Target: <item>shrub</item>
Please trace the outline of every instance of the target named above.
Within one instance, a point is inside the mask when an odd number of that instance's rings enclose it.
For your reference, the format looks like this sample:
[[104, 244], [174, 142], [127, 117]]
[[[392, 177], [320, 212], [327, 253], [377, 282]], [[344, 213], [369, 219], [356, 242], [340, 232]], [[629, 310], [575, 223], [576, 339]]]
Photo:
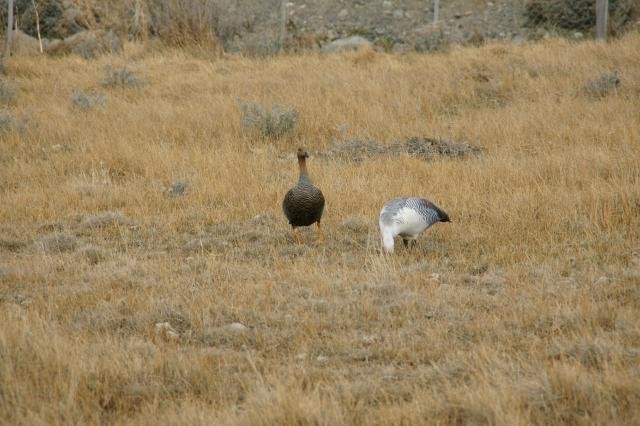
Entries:
[[17, 92], [16, 87], [13, 83], [5, 80], [0, 80], [0, 103], [7, 104], [11, 104], [16, 100], [16, 96]]
[[264, 138], [276, 139], [293, 133], [297, 125], [298, 117], [297, 111], [293, 108], [289, 108], [276, 105], [269, 110], [257, 104], [248, 103], [240, 101], [240, 105], [242, 112], [241, 125], [244, 130], [257, 132]]
[[124, 88], [129, 87], [136, 87], [141, 86], [144, 82], [143, 80], [136, 76], [134, 72], [130, 70], [125, 66], [115, 69], [110, 65], [105, 66], [105, 76], [102, 81], [102, 85], [106, 87], [120, 87]]
[[5, 132], [9, 131], [14, 127], [15, 123], [16, 123], [14, 118], [10, 113], [2, 111], [0, 111], [0, 132]]
[[605, 97], [607, 95], [611, 92], [616, 90], [620, 83], [619, 75], [617, 71], [611, 72], [606, 72], [602, 74], [597, 78], [588, 82], [584, 87], [585, 93], [594, 97], [599, 98]]
[[106, 102], [106, 98], [102, 94], [86, 93], [79, 90], [73, 92], [71, 99], [72, 107], [79, 110], [87, 112], [95, 108], [104, 106]]
[[449, 47], [449, 43], [445, 34], [442, 29], [438, 28], [431, 31], [425, 35], [419, 40], [415, 43], [415, 50], [419, 52], [431, 52], [444, 51]]
[[140, 10], [133, 10], [133, 24], [131, 29], [134, 35], [144, 36], [147, 34], [158, 37], [167, 45], [182, 47], [195, 45], [216, 50], [219, 45], [216, 34], [216, 29], [218, 25], [216, 3], [212, 0], [146, 0], [139, 5]]
[[[531, 27], [540, 26], [556, 27], [568, 30], [573, 30], [586, 31], [592, 29], [595, 25], [595, 4], [594, 0], [529, 0], [525, 6], [525, 21], [526, 25]], [[634, 0], [609, 0], [609, 14], [610, 28], [615, 32], [619, 31], [630, 21], [634, 6]]]

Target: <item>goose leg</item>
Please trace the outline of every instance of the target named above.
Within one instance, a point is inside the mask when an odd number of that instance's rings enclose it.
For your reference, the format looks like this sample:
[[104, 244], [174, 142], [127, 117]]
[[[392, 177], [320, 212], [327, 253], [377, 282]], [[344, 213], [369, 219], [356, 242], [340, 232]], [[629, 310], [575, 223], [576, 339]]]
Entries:
[[322, 243], [324, 240], [323, 232], [322, 231], [320, 222], [318, 220], [317, 225], [317, 242]]
[[298, 244], [302, 244], [302, 241], [300, 231], [298, 228], [294, 228], [293, 231], [293, 233], [296, 239], [296, 241]]

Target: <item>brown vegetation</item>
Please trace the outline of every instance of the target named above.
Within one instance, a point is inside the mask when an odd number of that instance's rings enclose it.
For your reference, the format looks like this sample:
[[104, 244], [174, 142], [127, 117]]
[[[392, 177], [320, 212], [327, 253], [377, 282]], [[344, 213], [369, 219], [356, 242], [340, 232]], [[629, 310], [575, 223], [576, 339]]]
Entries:
[[[495, 44], [434, 55], [395, 56], [369, 51], [330, 56], [312, 55], [255, 60], [229, 57], [208, 62], [174, 50], [158, 51], [128, 43], [122, 56], [104, 56], [90, 62], [79, 58], [15, 57], [5, 64], [17, 94], [4, 110], [12, 120], [0, 133], [0, 422], [10, 424], [356, 424], [633, 424], [640, 416], [640, 102], [640, 35], [634, 33], [610, 44], [554, 40], [522, 47]], [[325, 194], [324, 245], [313, 244], [313, 229], [303, 230], [304, 244], [296, 246], [279, 204], [296, 176], [295, 148], [302, 143], [312, 152], [327, 151], [344, 140], [372, 140], [389, 143], [414, 137], [467, 142], [482, 149], [480, 154], [455, 158], [375, 155], [351, 162], [320, 155], [309, 158], [314, 180]], [[428, 197], [451, 214], [452, 223], [429, 230], [414, 249], [382, 256], [376, 224], [382, 202], [402, 194]], [[270, 140], [243, 131], [238, 98], [268, 106], [289, 104], [299, 112], [294, 133]], [[584, 93], [585, 83], [616, 69], [621, 83], [601, 98]], [[126, 69], [146, 84], [110, 86], [102, 85], [105, 66]], [[76, 90], [105, 96], [104, 106], [81, 111], [70, 100]]]

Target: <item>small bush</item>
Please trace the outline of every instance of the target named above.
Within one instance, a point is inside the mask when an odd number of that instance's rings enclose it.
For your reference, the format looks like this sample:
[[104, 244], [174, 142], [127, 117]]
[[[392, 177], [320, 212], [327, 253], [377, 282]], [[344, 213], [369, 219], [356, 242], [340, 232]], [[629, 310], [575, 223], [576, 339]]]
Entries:
[[415, 46], [415, 50], [419, 52], [433, 52], [444, 51], [449, 47], [449, 43], [446, 36], [442, 30], [438, 28], [431, 31], [416, 42]]
[[17, 95], [17, 90], [15, 85], [9, 81], [4, 80], [0, 80], [0, 103], [5, 104], [9, 104], [13, 103], [16, 99]]
[[13, 116], [9, 113], [2, 111], [0, 111], [0, 132], [7, 132], [11, 130], [14, 126], [16, 122]]
[[[525, 24], [530, 27], [543, 26], [560, 28], [570, 30], [588, 31], [595, 27], [595, 0], [529, 0], [525, 6]], [[634, 5], [634, 0], [609, 0], [609, 27], [615, 32], [619, 31], [630, 21]]]
[[298, 119], [298, 114], [295, 109], [275, 105], [271, 109], [267, 109], [257, 104], [252, 104], [240, 101], [240, 105], [242, 112], [241, 126], [244, 130], [258, 132], [263, 138], [277, 139], [293, 133], [297, 125]]
[[612, 72], [606, 72], [602, 74], [597, 78], [588, 82], [584, 87], [585, 93], [589, 95], [597, 98], [601, 98], [616, 90], [620, 83], [619, 73], [616, 71]]
[[106, 97], [100, 94], [88, 93], [78, 90], [73, 93], [71, 98], [72, 108], [86, 112], [91, 110], [97, 107], [103, 107], [106, 102]]
[[112, 88], [119, 87], [123, 88], [130, 87], [138, 87], [144, 84], [144, 82], [141, 78], [137, 77], [133, 71], [124, 66], [121, 68], [114, 69], [110, 64], [105, 67], [105, 76], [102, 81], [103, 86]]

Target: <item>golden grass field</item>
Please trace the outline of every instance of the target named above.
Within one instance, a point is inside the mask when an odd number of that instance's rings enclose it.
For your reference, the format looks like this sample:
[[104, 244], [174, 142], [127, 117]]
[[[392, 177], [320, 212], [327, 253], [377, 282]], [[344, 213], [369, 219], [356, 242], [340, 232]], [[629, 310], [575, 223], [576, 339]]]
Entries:
[[[15, 57], [6, 62], [7, 78], [18, 90], [4, 110], [16, 119], [0, 136], [0, 424], [500, 424], [639, 424], [640, 415], [640, 33], [605, 44], [551, 40], [524, 46], [493, 44], [432, 55], [394, 55], [365, 51], [333, 56], [310, 55], [255, 59], [227, 56], [218, 58], [128, 44], [123, 55], [98, 59]], [[411, 251], [398, 244], [395, 255], [382, 255], [376, 222], [384, 201], [403, 194], [428, 197], [449, 213], [452, 223], [434, 225]], [[401, 155], [352, 161], [321, 155], [339, 141], [368, 138], [387, 144], [415, 135], [466, 141], [484, 149], [478, 157], [426, 161]], [[298, 178], [294, 151], [300, 144], [310, 149], [309, 171], [327, 199], [323, 222], [326, 242], [317, 246], [314, 228], [303, 229], [304, 245], [297, 245], [281, 210], [281, 199]], [[300, 124], [293, 135], [273, 142], [242, 130], [239, 100], [296, 107]], [[131, 68], [146, 84], [128, 88], [103, 88], [104, 65]], [[582, 86], [605, 71], [620, 70], [619, 89], [600, 99], [586, 94]], [[105, 105], [84, 113], [73, 108], [70, 100], [77, 89], [104, 95]], [[169, 197], [166, 191], [178, 179], [189, 183], [185, 196]]]

